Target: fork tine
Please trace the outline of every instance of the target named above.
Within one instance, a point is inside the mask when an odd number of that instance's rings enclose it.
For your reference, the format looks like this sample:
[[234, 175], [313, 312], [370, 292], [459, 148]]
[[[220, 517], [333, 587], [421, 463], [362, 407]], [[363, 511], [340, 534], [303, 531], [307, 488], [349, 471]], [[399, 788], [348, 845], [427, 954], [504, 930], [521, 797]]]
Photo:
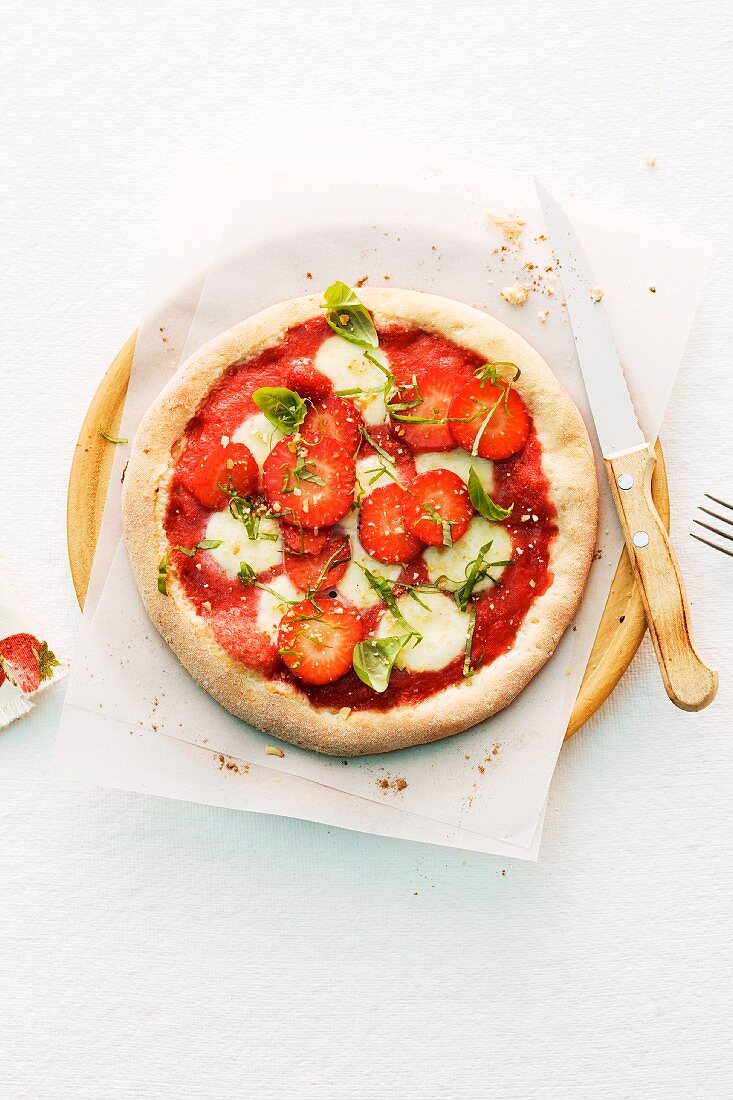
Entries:
[[699, 506], [700, 510], [704, 513], [716, 519], [729, 524], [733, 525], [733, 518], [728, 518], [730, 517], [720, 515], [702, 506]]
[[712, 526], [697, 519], [694, 519], [694, 522], [709, 531], [723, 538], [733, 541], [733, 534], [721, 531]]
[[708, 499], [713, 501], [718, 504], [730, 509], [733, 510], [733, 505], [730, 504], [710, 494], [705, 494]]
[[732, 551], [720, 546], [713, 542], [703, 538], [691, 532], [691, 537], [704, 544], [715, 549], [728, 556], [733, 557], [733, 551]]

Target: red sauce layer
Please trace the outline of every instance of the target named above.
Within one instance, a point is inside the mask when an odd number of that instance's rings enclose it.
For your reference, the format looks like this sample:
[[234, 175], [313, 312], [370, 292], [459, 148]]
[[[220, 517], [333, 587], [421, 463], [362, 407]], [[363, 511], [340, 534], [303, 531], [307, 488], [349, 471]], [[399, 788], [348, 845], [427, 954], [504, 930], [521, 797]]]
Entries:
[[[387, 691], [378, 695], [351, 672], [332, 684], [315, 686], [299, 681], [284, 665], [269, 638], [258, 631], [256, 621], [259, 590], [232, 579], [205, 553], [192, 558], [173, 552], [173, 562], [185, 593], [199, 614], [208, 621], [219, 644], [246, 667], [273, 679], [288, 680], [315, 705], [361, 709], [386, 709], [399, 704], [415, 702], [463, 679], [463, 657], [457, 659], [439, 671], [416, 673], [394, 668]], [[555, 511], [549, 497], [549, 485], [543, 471], [541, 447], [533, 426], [526, 444], [514, 457], [494, 463], [494, 500], [505, 507], [514, 504], [511, 520], [506, 526], [512, 537], [514, 566], [504, 569], [501, 586], [494, 586], [477, 596], [472, 666], [486, 665], [512, 648], [522, 622], [534, 600], [550, 586], [553, 577], [548, 567], [551, 542], [556, 534]], [[319, 346], [334, 334], [320, 317], [292, 329], [281, 343], [244, 365], [234, 365], [209, 396], [185, 430], [187, 442], [219, 444], [222, 436], [232, 434], [246, 418], [259, 412], [252, 399], [252, 392], [263, 386], [286, 386], [309, 398], [333, 392], [330, 380], [312, 366]], [[442, 336], [404, 328], [392, 328], [379, 333], [381, 345], [397, 378], [407, 380], [437, 366], [468, 379], [484, 361], [470, 350], [461, 348]], [[189, 547], [202, 539], [211, 513], [196, 500], [188, 485], [193, 467], [192, 448], [184, 447], [173, 471], [166, 520], [168, 543]], [[415, 472], [412, 456], [391, 425], [370, 429], [370, 434], [398, 458], [398, 472], [403, 478]], [[385, 606], [380, 604], [362, 611], [366, 634], [374, 627]], [[414, 582], [427, 576], [420, 560], [406, 568], [401, 579]], [[265, 584], [283, 570], [279, 566], [258, 578]], [[365, 444], [359, 455], [369, 454], [370, 448]]]

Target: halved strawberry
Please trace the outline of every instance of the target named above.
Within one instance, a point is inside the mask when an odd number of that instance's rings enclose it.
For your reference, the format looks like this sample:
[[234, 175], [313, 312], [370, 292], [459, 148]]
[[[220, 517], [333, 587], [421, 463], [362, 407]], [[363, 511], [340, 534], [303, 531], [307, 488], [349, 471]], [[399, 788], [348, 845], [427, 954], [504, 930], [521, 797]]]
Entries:
[[286, 547], [294, 554], [317, 554], [325, 545], [332, 533], [331, 528], [323, 528], [316, 530], [312, 530], [287, 524], [282, 524], [281, 533]]
[[417, 557], [422, 548], [422, 543], [407, 530], [403, 508], [410, 495], [402, 486], [393, 483], [376, 489], [363, 498], [359, 516], [359, 538], [364, 549], [374, 558], [385, 563], [407, 563]]
[[450, 545], [458, 541], [466, 531], [473, 513], [472, 506], [466, 485], [460, 477], [452, 471], [440, 468], [418, 475], [410, 484], [403, 507], [407, 529], [424, 543], [431, 545]]
[[310, 554], [295, 553], [285, 550], [284, 555], [284, 566], [294, 585], [303, 592], [320, 591], [338, 583], [345, 573], [351, 558], [350, 542], [347, 535], [333, 534], [318, 553]]
[[352, 401], [332, 395], [312, 399], [308, 411], [300, 429], [302, 434], [334, 439], [338, 442], [353, 456], [357, 450], [360, 440], [359, 426], [361, 419]]
[[278, 638], [278, 651], [283, 661], [293, 674], [308, 683], [323, 684], [337, 680], [351, 668], [354, 647], [362, 640], [363, 626], [360, 614], [355, 608], [338, 600], [322, 597], [317, 601], [307, 600], [289, 608], [280, 622]]
[[23, 692], [29, 693], [37, 690], [43, 682], [53, 678], [54, 668], [58, 667], [59, 662], [46, 643], [27, 633], [19, 633], [0, 640], [0, 657], [7, 661], [12, 675]]
[[528, 413], [518, 393], [501, 380], [491, 381], [474, 378], [461, 389], [452, 402], [450, 408], [450, 426], [455, 440], [466, 450], [483, 458], [497, 460], [506, 458], [520, 450], [528, 436], [530, 424]]
[[263, 468], [263, 490], [273, 510], [281, 515], [285, 523], [310, 528], [319, 528], [332, 525], [344, 516], [352, 505], [355, 481], [355, 468], [353, 458], [336, 440], [304, 436], [287, 438], [278, 443], [266, 458]]
[[[461, 387], [464, 379], [438, 366], [427, 369], [419, 380], [416, 388], [412, 382], [403, 385], [397, 390], [392, 391], [389, 402], [390, 412], [397, 425], [396, 431], [415, 452], [432, 451], [446, 451], [455, 448], [455, 441], [448, 421], [450, 404]], [[418, 423], [425, 419], [429, 423]]]
[[205, 453], [194, 470], [191, 479], [191, 489], [201, 504], [213, 511], [221, 510], [227, 503], [227, 495], [218, 487], [221, 485], [230, 486], [241, 496], [249, 495], [257, 490], [259, 473], [256, 461], [250, 450], [243, 443], [229, 443], [226, 447], [219, 443]]

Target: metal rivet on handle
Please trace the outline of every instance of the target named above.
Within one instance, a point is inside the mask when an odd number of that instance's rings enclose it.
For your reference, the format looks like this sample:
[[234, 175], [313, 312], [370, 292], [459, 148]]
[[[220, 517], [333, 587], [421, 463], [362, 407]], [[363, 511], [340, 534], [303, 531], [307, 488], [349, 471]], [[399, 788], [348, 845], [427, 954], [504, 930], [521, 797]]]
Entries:
[[628, 490], [632, 488], [634, 484], [634, 480], [632, 476], [628, 474], [620, 474], [617, 480], [617, 483], [620, 489], [624, 490]]
[[643, 531], [638, 531], [633, 534], [632, 539], [634, 545], [641, 548], [647, 546], [649, 542], [649, 535]]

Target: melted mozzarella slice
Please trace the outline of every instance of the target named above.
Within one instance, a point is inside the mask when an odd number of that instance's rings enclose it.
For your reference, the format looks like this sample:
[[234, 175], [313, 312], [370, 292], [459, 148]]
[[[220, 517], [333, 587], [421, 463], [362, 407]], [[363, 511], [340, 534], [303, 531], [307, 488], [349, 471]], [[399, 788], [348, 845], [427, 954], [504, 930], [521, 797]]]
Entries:
[[[416, 644], [412, 641], [408, 642], [396, 659], [395, 666], [416, 672], [439, 670], [464, 653], [470, 621], [468, 613], [460, 612], [452, 598], [441, 593], [419, 592], [420, 604], [407, 594], [397, 599], [397, 606], [407, 622], [424, 637]], [[397, 622], [391, 612], [387, 611], [381, 619], [376, 632], [376, 637], [387, 637], [404, 634], [404, 627]]]
[[[388, 419], [384, 398], [383, 388], [386, 380], [383, 372], [366, 358], [364, 350], [335, 335], [324, 341], [317, 353], [314, 362], [314, 368], [329, 378], [337, 392], [357, 388], [364, 390], [379, 388], [379, 393], [352, 394], [352, 399], [368, 425], [380, 424]], [[368, 349], [370, 355], [388, 367], [387, 356], [379, 349]]]
[[358, 537], [358, 512], [355, 508], [340, 521], [340, 526], [350, 535], [351, 561], [344, 575], [336, 587], [338, 592], [360, 609], [379, 603], [380, 598], [370, 586], [361, 567], [363, 566], [371, 572], [389, 580], [396, 580], [401, 571], [401, 566], [386, 564], [378, 561], [365, 552]]
[[[431, 582], [435, 582], [441, 577], [446, 577], [457, 588], [465, 579], [470, 566], [478, 556], [483, 546], [491, 541], [491, 547], [483, 559], [489, 563], [495, 560], [509, 560], [512, 555], [512, 540], [506, 529], [501, 525], [491, 523], [479, 516], [473, 516], [466, 532], [460, 540], [450, 547], [427, 547], [423, 554]], [[486, 576], [474, 586], [473, 592], [479, 592], [493, 585], [490, 577]], [[491, 570], [491, 576], [495, 579], [499, 579], [505, 567], [498, 567]]]
[[490, 460], [474, 457], [460, 447], [448, 452], [427, 452], [414, 454], [414, 459], [418, 474], [443, 467], [455, 473], [468, 485], [470, 468], [473, 467], [485, 491], [491, 496], [494, 483], [493, 464]]
[[288, 601], [301, 599], [303, 594], [295, 587], [290, 579], [285, 573], [274, 579], [267, 587], [273, 591], [261, 589], [256, 622], [258, 630], [268, 635], [274, 644], [277, 640], [280, 621], [290, 605]]
[[231, 437], [232, 441], [245, 444], [252, 453], [260, 469], [268, 455], [277, 442], [284, 438], [284, 434], [274, 427], [267, 419], [263, 413], [259, 413], [246, 419], [235, 431]]
[[366, 457], [356, 460], [356, 493], [357, 497], [367, 494], [377, 488], [394, 482], [394, 478], [384, 471], [388, 469], [394, 473], [396, 465], [377, 453], [370, 457]]
[[[211, 515], [206, 528], [205, 539], [221, 540], [221, 546], [208, 551], [227, 574], [232, 578], [237, 576], [242, 561], [246, 562], [257, 574], [282, 563], [282, 543], [277, 522], [269, 518], [262, 518], [257, 539], [249, 539], [244, 525], [232, 516], [231, 511], [227, 508]], [[267, 534], [276, 538], [266, 538]]]

